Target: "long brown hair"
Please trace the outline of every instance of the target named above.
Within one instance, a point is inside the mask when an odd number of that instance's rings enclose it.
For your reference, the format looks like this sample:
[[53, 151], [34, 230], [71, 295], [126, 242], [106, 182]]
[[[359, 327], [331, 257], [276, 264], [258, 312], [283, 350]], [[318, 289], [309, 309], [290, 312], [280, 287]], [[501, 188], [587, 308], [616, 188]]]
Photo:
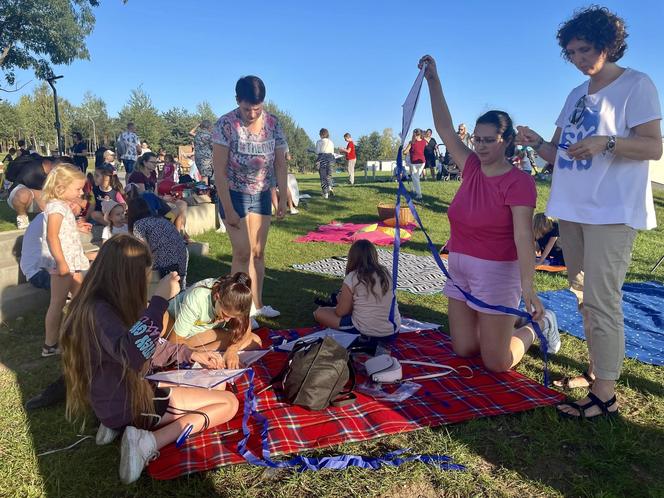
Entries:
[[[211, 287], [211, 295], [214, 307], [218, 304], [225, 314], [232, 317], [228, 323], [228, 328], [231, 333], [231, 343], [234, 344], [240, 341], [245, 334], [249, 327], [250, 321], [250, 314], [252, 302], [251, 287], [251, 279], [246, 273], [240, 272], [217, 279]], [[219, 316], [218, 319], [223, 318]]]
[[[385, 295], [390, 288], [390, 275], [387, 269], [379, 263], [377, 252], [375, 246], [368, 240], [361, 239], [354, 242], [349, 250], [346, 268], [346, 275], [355, 270], [359, 282], [363, 283], [367, 288], [377, 299]], [[376, 281], [376, 276], [379, 280], [382, 293], [381, 296], [376, 295], [374, 288]]]
[[[101, 349], [96, 311], [96, 305], [102, 302], [108, 304], [116, 313], [127, 328], [138, 320], [147, 303], [147, 271], [152, 267], [152, 258], [148, 247], [137, 239], [129, 235], [120, 234], [113, 237], [103, 244], [86, 277], [79, 292], [71, 301], [68, 313], [61, 327], [60, 340], [63, 352], [63, 369], [67, 388], [66, 405], [66, 417], [70, 421], [87, 413], [89, 405], [89, 393], [92, 379], [91, 354], [101, 355]], [[126, 351], [122, 351], [122, 361], [123, 379], [130, 391], [131, 407], [134, 421], [139, 423], [141, 413], [154, 413], [153, 390], [143, 376], [150, 363], [148, 361], [141, 372], [130, 368]]]
[[541, 238], [553, 229], [554, 224], [555, 220], [549, 217], [544, 213], [538, 213], [534, 215], [533, 222], [533, 229], [535, 241], [536, 240]]

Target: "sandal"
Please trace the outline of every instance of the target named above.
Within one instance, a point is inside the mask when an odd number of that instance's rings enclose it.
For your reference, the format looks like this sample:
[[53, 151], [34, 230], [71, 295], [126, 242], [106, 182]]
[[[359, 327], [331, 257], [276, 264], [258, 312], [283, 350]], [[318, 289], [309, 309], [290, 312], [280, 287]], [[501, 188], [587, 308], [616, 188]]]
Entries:
[[558, 381], [554, 381], [555, 386], [566, 390], [580, 388], [588, 388], [592, 387], [594, 380], [590, 375], [587, 370], [582, 372], [581, 376], [588, 382], [588, 385], [586, 386], [581, 385], [573, 387], [570, 386], [570, 382], [580, 377], [579, 376], [569, 377], [565, 377]]
[[[607, 409], [616, 403], [616, 398], [615, 394], [609, 401], [604, 402], [591, 392], [588, 392], [587, 397], [591, 399], [588, 403], [581, 405], [576, 402], [564, 402], [559, 404], [558, 406], [566, 405], [576, 409], [579, 413], [579, 415], [575, 415], [557, 410], [560, 417], [579, 420], [591, 420], [602, 417], [605, 418], [613, 418], [619, 416], [619, 410], [611, 411]], [[597, 406], [602, 411], [598, 414], [587, 418], [584, 412], [593, 406]]]

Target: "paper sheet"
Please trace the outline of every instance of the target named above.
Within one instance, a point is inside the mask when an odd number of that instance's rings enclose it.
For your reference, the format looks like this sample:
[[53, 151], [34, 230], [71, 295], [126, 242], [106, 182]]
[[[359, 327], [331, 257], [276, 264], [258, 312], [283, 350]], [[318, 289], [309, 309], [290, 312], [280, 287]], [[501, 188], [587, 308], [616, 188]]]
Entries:
[[400, 333], [406, 333], [413, 332], [421, 330], [437, 330], [442, 326], [439, 324], [419, 321], [415, 319], [407, 318], [402, 318], [401, 323]]
[[277, 346], [276, 350], [285, 351], [291, 351], [297, 342], [306, 341], [312, 341], [322, 337], [330, 336], [343, 347], [347, 349], [354, 340], [358, 338], [358, 334], [352, 334], [329, 328], [328, 328], [302, 337], [296, 340], [291, 341], [285, 344]]
[[242, 374], [249, 369], [227, 369], [211, 370], [200, 368], [185, 369], [169, 371], [156, 373], [145, 377], [150, 380], [185, 386], [211, 389]]

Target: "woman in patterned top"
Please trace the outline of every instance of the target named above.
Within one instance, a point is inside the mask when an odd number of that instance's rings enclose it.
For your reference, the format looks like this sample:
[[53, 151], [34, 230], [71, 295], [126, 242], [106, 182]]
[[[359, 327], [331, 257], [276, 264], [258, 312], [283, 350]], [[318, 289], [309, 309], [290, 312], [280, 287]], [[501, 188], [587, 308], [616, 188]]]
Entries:
[[[288, 148], [280, 123], [276, 117], [264, 111], [265, 86], [257, 76], [247, 76], [239, 79], [236, 85], [236, 98], [238, 108], [221, 117], [215, 125], [213, 132], [213, 164], [219, 199], [221, 216], [228, 231], [232, 247], [232, 273], [243, 272], [250, 274], [253, 301], [257, 310], [255, 314], [274, 318], [280, 314], [270, 306], [264, 306], [262, 299], [262, 292], [265, 269], [264, 252], [271, 220], [271, 203], [270, 188], [275, 174], [279, 185], [287, 185], [287, 175], [285, 152]], [[283, 218], [286, 207], [286, 196], [281, 197], [277, 211], [277, 218]]]
[[212, 139], [211, 124], [209, 120], [203, 119], [199, 125], [190, 131], [190, 134], [193, 138], [195, 156], [194, 154], [195, 163], [204, 182], [209, 184], [213, 176], [212, 153]]

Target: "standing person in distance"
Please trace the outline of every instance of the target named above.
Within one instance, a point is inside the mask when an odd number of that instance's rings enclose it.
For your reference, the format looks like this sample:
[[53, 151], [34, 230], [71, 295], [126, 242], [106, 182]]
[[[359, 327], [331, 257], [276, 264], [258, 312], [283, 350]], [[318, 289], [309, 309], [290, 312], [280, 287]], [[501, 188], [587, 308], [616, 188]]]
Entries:
[[559, 219], [560, 240], [568, 269], [568, 281], [578, 300], [589, 351], [589, 368], [583, 375], [564, 379], [558, 384], [563, 387], [590, 387], [587, 396], [574, 402], [563, 403], [558, 408], [561, 414], [577, 419], [616, 415], [618, 411], [615, 387], [621, 373], [625, 344], [621, 289], [630, 263], [633, 243], [638, 229], [653, 229], [656, 224], [648, 161], [658, 159], [662, 156], [661, 111], [657, 89], [647, 74], [616, 64], [625, 53], [627, 33], [623, 19], [603, 7], [592, 6], [578, 12], [560, 27], [556, 36], [564, 58], [572, 63], [588, 79], [571, 91], [556, 122], [557, 128], [549, 143], [528, 127], [519, 127], [518, 142], [534, 148], [545, 161], [554, 164], [551, 191], [546, 214]]
[[425, 169], [428, 168], [431, 174], [431, 179], [433, 182], [436, 178], [436, 170], [437, 148], [437, 141], [433, 138], [433, 134], [431, 129], [427, 129], [424, 135], [424, 140], [426, 141], [426, 145], [424, 150], [425, 162]]
[[403, 151], [403, 155], [408, 155], [407, 165], [408, 164], [413, 186], [412, 190], [415, 195], [415, 201], [422, 201], [422, 196], [420, 183], [420, 179], [425, 163], [425, 152], [426, 142], [420, 129], [416, 128], [413, 132], [411, 141], [407, 144]]
[[134, 123], [129, 122], [125, 131], [120, 134], [116, 142], [116, 148], [119, 156], [125, 167], [126, 174], [129, 175], [133, 172], [135, 163], [139, 156], [143, 153], [139, 139], [136, 132]]
[[341, 147], [339, 149], [340, 151], [345, 153], [347, 162], [347, 169], [349, 176], [349, 181], [350, 185], [354, 185], [355, 174], [356, 154], [355, 145], [351, 136], [350, 133], [345, 133], [343, 138], [347, 143], [345, 148]]
[[74, 165], [81, 169], [82, 173], [86, 173], [88, 166], [88, 160], [87, 156], [88, 150], [81, 133], [77, 132], [73, 133], [74, 144], [71, 149], [71, 154], [73, 161]]
[[335, 163], [333, 142], [329, 138], [329, 132], [326, 128], [322, 128], [319, 133], [320, 139], [316, 144], [316, 151], [317, 157], [316, 164], [319, 168], [319, 172], [322, 194], [325, 199], [328, 199], [330, 195], [334, 197], [332, 178], [332, 169]]

